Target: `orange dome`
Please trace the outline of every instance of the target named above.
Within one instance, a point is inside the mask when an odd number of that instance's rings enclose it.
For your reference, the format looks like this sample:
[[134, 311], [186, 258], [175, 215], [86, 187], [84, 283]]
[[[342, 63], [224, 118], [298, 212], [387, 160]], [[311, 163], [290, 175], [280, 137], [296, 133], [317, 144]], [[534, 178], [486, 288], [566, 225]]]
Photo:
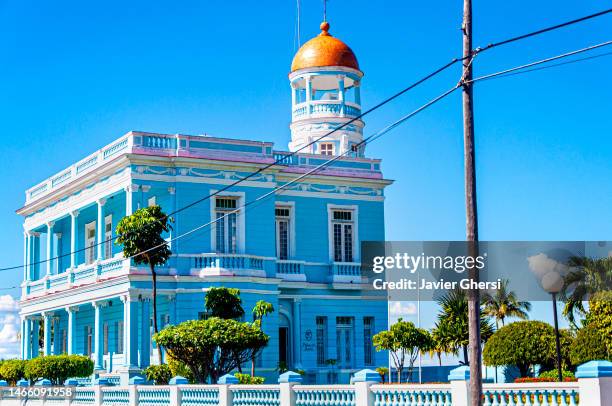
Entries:
[[315, 67], [338, 66], [351, 68], [359, 70], [358, 60], [350, 47], [340, 40], [334, 37], [329, 34], [329, 23], [323, 22], [320, 26], [322, 32], [316, 37], [305, 43], [298, 51], [293, 59], [291, 67], [291, 72], [301, 69]]

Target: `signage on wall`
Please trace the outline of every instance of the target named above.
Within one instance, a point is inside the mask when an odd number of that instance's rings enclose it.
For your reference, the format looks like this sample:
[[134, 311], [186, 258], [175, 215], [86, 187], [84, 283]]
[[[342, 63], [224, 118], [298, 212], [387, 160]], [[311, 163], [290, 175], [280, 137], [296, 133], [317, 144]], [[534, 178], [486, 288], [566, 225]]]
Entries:
[[302, 351], [306, 351], [306, 352], [310, 351], [314, 351], [314, 344], [312, 343], [313, 335], [312, 330], [309, 329], [304, 332], [304, 340], [302, 343]]

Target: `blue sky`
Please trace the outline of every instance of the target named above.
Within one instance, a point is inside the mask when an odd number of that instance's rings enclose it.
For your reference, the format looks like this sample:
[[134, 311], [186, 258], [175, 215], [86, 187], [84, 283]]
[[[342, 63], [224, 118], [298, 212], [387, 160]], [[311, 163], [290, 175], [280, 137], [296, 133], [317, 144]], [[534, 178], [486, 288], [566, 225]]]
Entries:
[[[289, 140], [290, 96], [287, 75], [295, 49], [295, 1], [224, 2], [184, 1], [79, 2], [71, 1], [42, 2], [6, 0], [0, 3], [0, 136], [1, 148], [0, 171], [4, 177], [3, 197], [0, 201], [0, 267], [22, 263], [22, 220], [13, 212], [24, 202], [24, 190], [131, 130], [209, 135], [273, 141], [282, 150]], [[481, 240], [610, 240], [612, 152], [611, 78], [612, 56], [478, 84], [475, 91], [478, 194]], [[393, 240], [448, 240], [464, 238], [462, 135], [459, 92], [367, 147], [368, 156], [382, 158], [385, 176], [397, 181], [387, 191], [387, 238]], [[408, 2], [403, 0], [369, 1], [329, 0], [328, 10], [331, 32], [353, 47], [364, 73], [362, 100], [367, 108], [461, 53], [461, 1]], [[496, 2], [474, 1], [474, 44], [481, 45], [611, 7], [604, 2], [559, 0]], [[481, 54], [474, 63], [478, 75], [612, 39], [612, 16], [608, 16]], [[375, 131], [456, 83], [460, 74], [457, 67], [366, 118], [366, 134]], [[302, 0], [302, 40], [317, 35], [322, 12], [320, 0]], [[23, 273], [13, 270], [2, 275], [2, 288], [18, 285]], [[18, 288], [0, 293], [18, 294]]]

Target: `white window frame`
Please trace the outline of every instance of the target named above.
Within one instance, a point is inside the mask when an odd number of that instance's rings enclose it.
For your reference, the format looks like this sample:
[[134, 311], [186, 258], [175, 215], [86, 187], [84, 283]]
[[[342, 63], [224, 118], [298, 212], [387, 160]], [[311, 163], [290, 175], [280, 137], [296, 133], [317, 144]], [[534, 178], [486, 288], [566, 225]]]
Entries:
[[[108, 259], [113, 257], [113, 240], [112, 242], [113, 231], [112, 214], [106, 216], [104, 220], [104, 259]], [[107, 227], [110, 223], [110, 231], [107, 230]]]
[[[296, 243], [295, 220], [295, 201], [278, 201], [275, 205], [275, 210], [278, 208], [285, 208], [289, 209], [289, 215], [288, 219], [289, 223], [289, 239], [288, 260], [295, 258], [296, 254]], [[276, 249], [275, 253], [277, 257], [279, 252], [278, 229], [278, 221], [275, 213], [275, 245]]]
[[[233, 198], [237, 200], [236, 205], [239, 209], [236, 214], [236, 222], [237, 228], [236, 233], [237, 239], [236, 254], [245, 254], [246, 231], [245, 228], [246, 216], [243, 208], [240, 208], [244, 205], [245, 199], [245, 192], [225, 192], [216, 196], [212, 199], [210, 199], [210, 220], [212, 223], [210, 228], [211, 252], [217, 252], [216, 241], [216, 231], [217, 225], [215, 211], [216, 213], [216, 198]], [[218, 191], [211, 189], [209, 194], [213, 194]]]
[[123, 354], [124, 352], [124, 324], [123, 320], [120, 320], [116, 322], [116, 345], [115, 352], [119, 354]]
[[328, 218], [328, 238], [329, 260], [331, 262], [335, 262], [334, 251], [333, 219], [333, 212], [338, 210], [343, 211], [353, 211], [353, 217], [352, 221], [354, 226], [353, 235], [353, 262], [357, 263], [361, 261], [360, 252], [360, 242], [358, 230], [359, 230], [359, 205], [347, 205], [327, 204]]
[[[319, 153], [322, 155], [329, 156], [333, 156], [335, 151], [335, 146], [333, 142], [322, 142], [320, 143], [319, 144]], [[324, 146], [329, 146], [332, 147], [328, 150], [330, 151], [324, 151], [323, 145]], [[325, 148], [326, 150], [328, 149], [326, 148]]]
[[[85, 224], [85, 233], [84, 237], [85, 243], [85, 263], [88, 264], [95, 262], [96, 258], [96, 236], [97, 232], [96, 227], [96, 221], [92, 221], [92, 222]], [[88, 232], [93, 230], [93, 238], [88, 238]], [[93, 240], [93, 244], [90, 248], [89, 244], [88, 244], [90, 240]], [[91, 258], [88, 257], [91, 255]]]

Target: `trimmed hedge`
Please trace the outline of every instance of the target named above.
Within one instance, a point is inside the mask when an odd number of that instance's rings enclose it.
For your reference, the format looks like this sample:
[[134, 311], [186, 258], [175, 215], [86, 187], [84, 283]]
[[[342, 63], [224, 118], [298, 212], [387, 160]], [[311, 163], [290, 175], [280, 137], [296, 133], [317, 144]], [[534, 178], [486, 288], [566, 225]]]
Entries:
[[24, 373], [24, 377], [33, 383], [41, 379], [48, 379], [55, 385], [62, 385], [66, 379], [76, 377], [86, 377], [92, 375], [94, 365], [92, 360], [85, 356], [79, 355], [50, 355], [34, 358], [25, 362]]
[[167, 364], [162, 364], [160, 365], [152, 365], [148, 367], [143, 371], [145, 375], [149, 381], [153, 381], [157, 385], [167, 385], [173, 376], [172, 372], [170, 368]]
[[10, 359], [8, 360], [0, 361], [0, 379], [5, 380], [11, 385], [15, 385], [17, 381], [21, 380], [25, 377], [24, 372], [26, 361], [19, 359]]
[[260, 385], [264, 383], [265, 378], [256, 376], [252, 376], [248, 374], [242, 373], [235, 373], [234, 376], [239, 380], [239, 384], [245, 384]]

